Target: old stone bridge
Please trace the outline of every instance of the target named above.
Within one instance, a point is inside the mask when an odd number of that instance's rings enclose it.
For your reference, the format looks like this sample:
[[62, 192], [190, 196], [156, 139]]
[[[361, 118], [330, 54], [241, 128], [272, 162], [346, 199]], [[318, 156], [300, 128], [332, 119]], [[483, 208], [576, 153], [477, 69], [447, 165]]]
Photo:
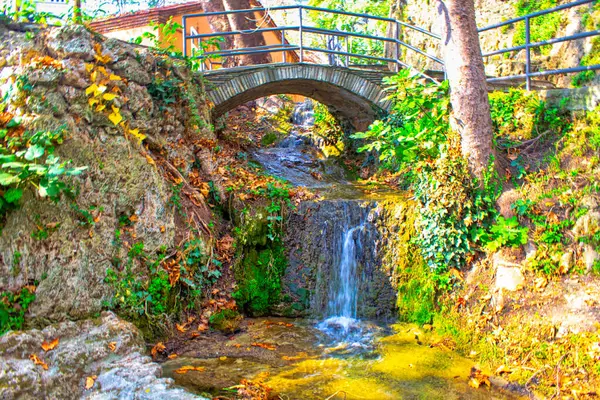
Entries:
[[384, 77], [394, 74], [387, 70], [367, 70], [302, 63], [294, 64], [272, 64], [242, 68], [207, 71], [204, 75], [208, 82], [207, 86], [208, 98], [214, 103], [213, 116], [218, 117], [244, 103], [266, 96], [280, 94], [295, 94], [309, 97], [328, 106], [333, 113], [342, 120], [348, 122], [357, 130], [365, 129], [381, 112], [387, 112], [391, 103], [385, 99], [386, 95], [382, 81]]

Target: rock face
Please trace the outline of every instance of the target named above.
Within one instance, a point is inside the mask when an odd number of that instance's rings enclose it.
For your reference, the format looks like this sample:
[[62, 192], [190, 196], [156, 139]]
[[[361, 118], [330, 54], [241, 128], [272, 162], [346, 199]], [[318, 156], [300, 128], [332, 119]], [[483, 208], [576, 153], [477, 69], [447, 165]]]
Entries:
[[[395, 267], [401, 264], [402, 243], [407, 244], [411, 237], [403, 237], [401, 226], [405, 221], [396, 211], [401, 210], [405, 199], [395, 201], [385, 201], [349, 200], [330, 200], [302, 203], [297, 211], [290, 216], [287, 227], [286, 246], [289, 251], [289, 265], [283, 278], [284, 292], [292, 304], [292, 311], [306, 313], [314, 317], [329, 316], [330, 302], [341, 289], [335, 285], [339, 278], [339, 271], [343, 256], [343, 235], [350, 229], [361, 226], [354, 235], [356, 260], [357, 304], [357, 316], [361, 318], [373, 318], [382, 319], [395, 317], [396, 303], [396, 288], [394, 282]], [[394, 247], [389, 242], [394, 240]]]
[[[32, 330], [24, 332], [10, 332], [0, 338], [0, 398], [5, 399], [38, 399], [45, 398], [68, 399], [198, 399], [199, 397], [173, 387], [172, 379], [162, 378], [161, 367], [145, 355], [145, 345], [140, 333], [133, 325], [118, 318], [113, 314], [106, 312], [98, 319], [75, 322], [66, 322], [49, 326], [42, 330]], [[58, 338], [59, 342], [55, 348], [46, 352], [40, 347], [44, 341], [49, 342]], [[40, 365], [35, 365], [31, 358], [34, 354], [47, 365], [47, 369]], [[91, 389], [86, 389], [86, 381], [87, 377], [96, 377]]]
[[[591, 38], [582, 40], [554, 44], [548, 56], [538, 55], [538, 51], [533, 50], [533, 71], [579, 66], [582, 58], [593, 51]], [[437, 15], [438, 1], [425, 2], [417, 0], [398, 0], [392, 8], [396, 18], [440, 35], [440, 25]], [[475, 7], [478, 28], [483, 28], [518, 16], [515, 11], [518, 0], [498, 1], [494, 0], [475, 0]], [[515, 46], [515, 35], [524, 35], [524, 29], [519, 30], [519, 23], [480, 33], [480, 40], [483, 53]], [[486, 58], [486, 74], [493, 76], [507, 76], [525, 73], [525, 52], [509, 52], [507, 57], [497, 56]], [[591, 5], [586, 5], [561, 12], [562, 19], [555, 37], [562, 37], [589, 30], [582, 26], [582, 17]], [[440, 57], [440, 51], [437, 40], [416, 31], [406, 28], [401, 31], [406, 42], [435, 56]], [[415, 52], [402, 48], [402, 58], [404, 62], [420, 69], [442, 70], [441, 65]], [[554, 77], [550, 80], [560, 87], [569, 87], [571, 77]], [[557, 5], [572, 2], [569, 0], [557, 0]], [[597, 84], [600, 77], [596, 76], [595, 83]]]
[[[38, 282], [36, 299], [30, 307], [28, 317], [37, 326], [61, 320], [86, 318], [100, 311], [104, 300], [109, 299], [113, 292], [104, 282], [106, 271], [114, 258], [127, 258], [127, 248], [113, 245], [125, 221], [133, 217], [136, 221], [128, 245], [143, 241], [145, 250], [153, 252], [162, 247], [170, 248], [179, 243], [174, 208], [169, 202], [172, 186], [147, 152], [155, 149], [167, 158], [176, 158], [192, 165], [195, 148], [176, 145], [184, 139], [214, 140], [204, 96], [202, 79], [188, 71], [185, 65], [157, 57], [149, 50], [92, 34], [83, 26], [54, 27], [26, 32], [22, 25], [0, 22], [0, 91], [3, 96], [9, 92], [14, 100], [7, 111], [22, 117], [27, 130], [46, 130], [65, 125], [69, 134], [63, 144], [57, 147], [56, 152], [63, 160], [73, 160], [74, 166], [88, 166], [88, 171], [73, 183], [79, 193], [74, 201], [66, 198], [57, 203], [37, 199], [33, 192], [26, 190], [21, 208], [8, 214], [0, 235], [0, 291], [15, 291], [33, 282]], [[114, 101], [129, 129], [137, 129], [146, 136], [147, 147], [140, 146], [123, 134], [123, 127], [117, 126], [91, 104], [85, 90], [92, 84], [90, 69], [99, 64], [108, 73], [118, 77], [111, 80], [120, 95]], [[187, 106], [168, 106], [149, 91], [148, 84], [164, 82], [167, 75], [190, 88], [185, 94]], [[29, 81], [28, 91], [15, 95], [15, 78]], [[43, 232], [48, 238], [32, 238], [37, 231]]]

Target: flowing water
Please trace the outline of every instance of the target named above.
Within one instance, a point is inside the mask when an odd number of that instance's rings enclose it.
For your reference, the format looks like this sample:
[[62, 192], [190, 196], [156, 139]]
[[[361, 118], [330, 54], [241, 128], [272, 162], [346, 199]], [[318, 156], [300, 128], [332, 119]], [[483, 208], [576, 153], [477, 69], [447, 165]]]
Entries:
[[[270, 173], [288, 180], [293, 184], [325, 190], [332, 187], [352, 200], [328, 199], [311, 208], [300, 209], [309, 212], [320, 209], [324, 212], [316, 217], [321, 223], [312, 235], [315, 240], [321, 240], [324, 254], [313, 255], [329, 264], [317, 275], [317, 290], [311, 303], [316, 315], [325, 315], [320, 320], [271, 318], [267, 319], [245, 319], [239, 333], [228, 337], [216, 333], [185, 344], [178, 357], [163, 364], [164, 375], [175, 379], [176, 383], [200, 394], [233, 398], [231, 392], [222, 389], [236, 385], [243, 379], [260, 381], [272, 388], [273, 399], [505, 399], [518, 397], [492, 389], [474, 389], [467, 385], [473, 361], [461, 357], [446, 348], [433, 334], [413, 325], [369, 321], [362, 318], [366, 308], [365, 280], [373, 279], [373, 263], [377, 258], [377, 232], [373, 216], [378, 202], [355, 199], [357, 190], [341, 167], [320, 155], [303, 132], [314, 120], [310, 103], [303, 103], [294, 112], [295, 131], [275, 147], [256, 150], [252, 156]], [[176, 373], [177, 369], [187, 365], [205, 367], [201, 370]], [[289, 269], [301, 269], [291, 264]]]

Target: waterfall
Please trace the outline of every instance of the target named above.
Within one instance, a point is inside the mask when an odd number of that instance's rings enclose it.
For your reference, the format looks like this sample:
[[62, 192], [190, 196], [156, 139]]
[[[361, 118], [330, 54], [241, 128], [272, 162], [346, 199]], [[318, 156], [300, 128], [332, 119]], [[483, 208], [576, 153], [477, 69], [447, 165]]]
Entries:
[[340, 263], [335, 275], [336, 281], [332, 282], [330, 289], [330, 299], [327, 312], [329, 317], [342, 317], [355, 319], [357, 315], [357, 293], [358, 289], [357, 274], [357, 251], [361, 251], [360, 234], [364, 227], [363, 223], [348, 230], [343, 235], [343, 243]]
[[307, 99], [302, 103], [300, 103], [295, 106], [292, 116], [292, 120], [293, 124], [304, 128], [313, 126], [315, 121], [314, 116], [314, 105], [311, 99]]

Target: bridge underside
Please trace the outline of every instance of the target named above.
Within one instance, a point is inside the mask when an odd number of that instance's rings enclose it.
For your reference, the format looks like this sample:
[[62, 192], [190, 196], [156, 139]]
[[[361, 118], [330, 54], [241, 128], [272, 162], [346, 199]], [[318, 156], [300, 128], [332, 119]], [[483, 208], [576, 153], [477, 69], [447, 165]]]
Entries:
[[216, 71], [204, 75], [208, 81], [208, 97], [214, 104], [213, 117], [217, 118], [238, 106], [261, 97], [280, 94], [292, 94], [306, 96], [328, 106], [333, 114], [352, 129], [359, 131], [364, 130], [380, 115], [388, 110], [390, 104], [384, 100], [385, 93], [381, 84], [382, 79], [388, 73], [344, 69], [335, 67], [306, 64], [285, 64], [262, 66], [233, 71]]

